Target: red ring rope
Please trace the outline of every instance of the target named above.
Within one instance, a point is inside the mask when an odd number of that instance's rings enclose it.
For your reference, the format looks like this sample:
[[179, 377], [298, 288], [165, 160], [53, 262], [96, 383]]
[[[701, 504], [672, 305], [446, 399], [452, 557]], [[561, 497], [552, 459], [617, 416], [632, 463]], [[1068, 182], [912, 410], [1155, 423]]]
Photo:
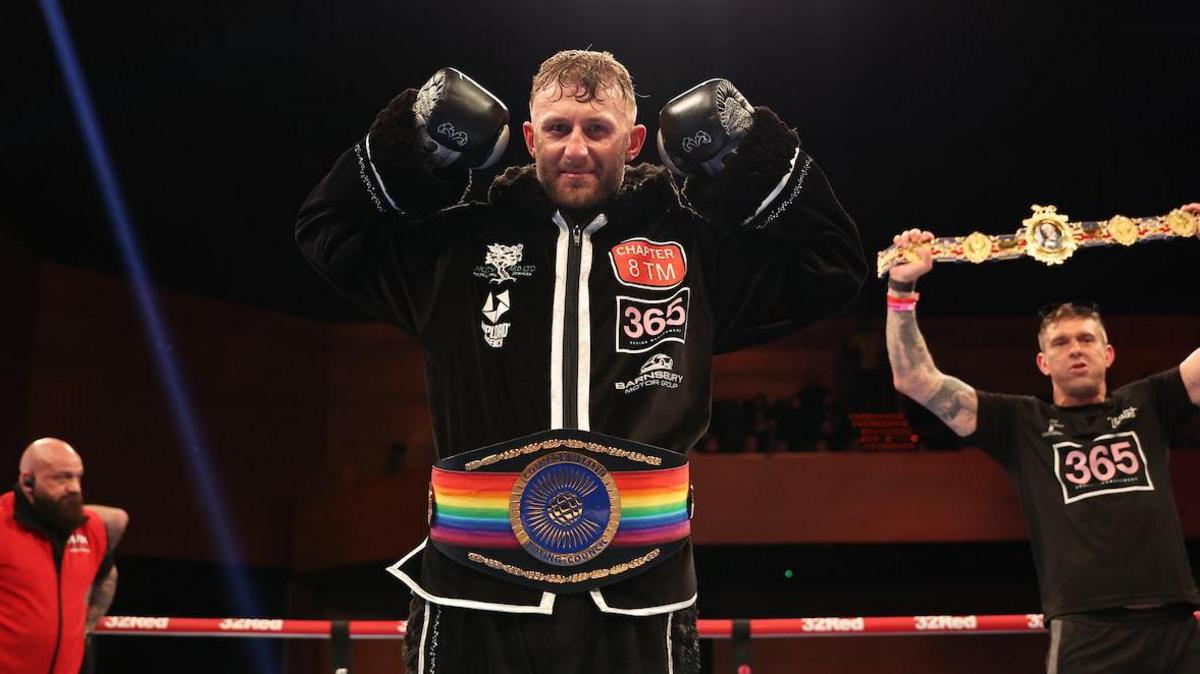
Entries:
[[[859, 635], [890, 636], [935, 633], [1034, 633], [1044, 630], [1042, 614], [1016, 614], [1012, 615], [962, 615], [871, 617], [827, 617], [780, 619], [750, 619], [750, 635], [757, 638], [846, 636]], [[326, 639], [330, 637], [331, 621], [321, 620], [109, 616], [102, 619], [94, 632], [109, 635], [129, 634], [179, 636], [301, 638]], [[405, 621], [382, 621], [350, 620], [349, 629], [351, 639], [403, 638]], [[701, 638], [722, 639], [731, 638], [733, 619], [702, 619], [697, 622]]]

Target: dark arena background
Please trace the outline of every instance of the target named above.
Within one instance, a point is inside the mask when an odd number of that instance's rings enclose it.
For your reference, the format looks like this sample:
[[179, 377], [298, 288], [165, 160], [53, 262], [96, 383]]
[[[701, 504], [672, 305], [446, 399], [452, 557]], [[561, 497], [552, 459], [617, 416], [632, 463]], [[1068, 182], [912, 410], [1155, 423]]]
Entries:
[[[859, 226], [869, 261], [902, 229], [919, 225], [941, 235], [1015, 233], [1032, 204], [1054, 204], [1074, 220], [1159, 215], [1200, 197], [1200, 14], [1195, 3], [823, 0], [617, 0], [584, 3], [346, 0], [179, 3], [13, 0], [0, 13], [4, 41], [0, 261], [0, 465], [15, 480], [19, 452], [33, 438], [56, 435], [74, 444], [87, 464], [86, 501], [124, 507], [132, 521], [119, 551], [120, 585], [110, 615], [400, 620], [408, 614], [408, 592], [383, 570], [424, 537], [428, 469], [434, 450], [416, 341], [372, 320], [328, 287], [300, 256], [294, 241], [294, 217], [303, 198], [392, 96], [444, 66], [459, 67], [507, 103], [516, 125], [527, 119], [530, 78], [542, 60], [561, 48], [608, 49], [630, 69], [640, 96], [639, 118], [655, 134], [658, 111], [668, 99], [706, 78], [722, 76], [795, 127]], [[1016, 494], [1000, 467], [894, 392], [883, 347], [884, 284], [872, 275], [851, 307], [793, 336], [716, 361], [712, 428], [693, 452], [700, 618], [757, 618], [1017, 614], [1039, 612], [1036, 579]], [[940, 367], [983, 390], [1049, 394], [1048, 383], [1035, 368], [1037, 308], [1057, 300], [1095, 301], [1105, 313], [1117, 355], [1110, 386], [1174, 366], [1200, 344], [1199, 240], [1173, 240], [1081, 250], [1059, 267], [1026, 260], [940, 265], [920, 283], [922, 325]], [[1038, 672], [1048, 639], [1037, 633], [754, 640], [750, 653], [755, 672]], [[95, 635], [94, 672], [332, 672], [329, 641]], [[1200, 418], [1175, 438], [1172, 468], [1176, 500], [1195, 569], [1200, 549]], [[354, 641], [352, 672], [403, 672], [400, 640]], [[734, 672], [735, 643], [704, 640], [705, 672]], [[473, 177], [477, 197], [502, 166], [529, 163], [516, 136], [497, 167]], [[638, 159], [659, 162], [651, 143]]]

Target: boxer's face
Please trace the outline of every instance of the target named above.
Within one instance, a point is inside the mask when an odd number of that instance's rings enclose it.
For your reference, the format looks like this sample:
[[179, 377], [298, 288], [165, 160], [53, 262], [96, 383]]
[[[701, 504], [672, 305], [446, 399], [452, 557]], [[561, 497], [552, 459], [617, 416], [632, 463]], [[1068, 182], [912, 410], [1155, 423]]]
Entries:
[[576, 101], [574, 89], [561, 90], [551, 87], [536, 93], [531, 102], [531, 121], [522, 125], [527, 147], [535, 162], [538, 179], [554, 205], [563, 208], [584, 209], [597, 207], [618, 191], [623, 179], [624, 166], [640, 152], [646, 136], [646, 127], [634, 123], [634, 108], [619, 92], [604, 91], [601, 98], [585, 102]]
[[1049, 377], [1055, 386], [1075, 398], [1087, 398], [1096, 394], [1104, 381], [1106, 372], [1116, 356], [1113, 347], [1107, 342], [1105, 333], [1095, 319], [1080, 317], [1067, 317], [1054, 322], [1047, 326], [1041, 338], [1042, 352], [1038, 354], [1037, 363], [1040, 370]]

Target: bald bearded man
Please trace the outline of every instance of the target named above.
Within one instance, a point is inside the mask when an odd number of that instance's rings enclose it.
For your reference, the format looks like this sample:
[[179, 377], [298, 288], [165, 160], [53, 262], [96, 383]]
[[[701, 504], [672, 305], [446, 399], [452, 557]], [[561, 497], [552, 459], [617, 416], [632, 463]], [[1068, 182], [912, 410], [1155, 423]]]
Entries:
[[77, 674], [83, 661], [86, 635], [109, 608], [116, 590], [117, 572], [111, 554], [127, 527], [128, 515], [121, 509], [83, 504], [81, 484], [84, 470], [81, 456], [65, 441], [45, 437], [29, 445], [21, 456], [17, 489], [0, 496], [0, 672], [16, 674]]

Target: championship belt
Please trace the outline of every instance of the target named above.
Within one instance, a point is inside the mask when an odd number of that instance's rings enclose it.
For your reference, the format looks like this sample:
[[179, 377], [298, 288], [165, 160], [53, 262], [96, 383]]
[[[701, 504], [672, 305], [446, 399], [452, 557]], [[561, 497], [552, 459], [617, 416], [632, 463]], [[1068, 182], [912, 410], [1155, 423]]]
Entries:
[[440, 552], [465, 566], [505, 580], [556, 593], [585, 591], [639, 574], [683, 548], [690, 535], [691, 497], [688, 464], [683, 454], [601, 434], [575, 430], [552, 430], [442, 459], [432, 468], [429, 517], [431, 542]]
[[[981, 263], [985, 261], [1011, 259], [1026, 255], [1048, 265], [1060, 264], [1072, 256], [1077, 248], [1118, 244], [1130, 246], [1140, 241], [1195, 236], [1198, 227], [1197, 217], [1178, 208], [1163, 216], [1135, 218], [1118, 215], [1104, 221], [1069, 222], [1067, 214], [1058, 214], [1055, 206], [1032, 205], [1032, 217], [1023, 220], [1023, 227], [1013, 234], [991, 235], [975, 232], [963, 237], [939, 237], [929, 243], [934, 261]], [[878, 253], [877, 272], [880, 278], [893, 266], [918, 260], [912, 249], [901, 250], [894, 245]]]

